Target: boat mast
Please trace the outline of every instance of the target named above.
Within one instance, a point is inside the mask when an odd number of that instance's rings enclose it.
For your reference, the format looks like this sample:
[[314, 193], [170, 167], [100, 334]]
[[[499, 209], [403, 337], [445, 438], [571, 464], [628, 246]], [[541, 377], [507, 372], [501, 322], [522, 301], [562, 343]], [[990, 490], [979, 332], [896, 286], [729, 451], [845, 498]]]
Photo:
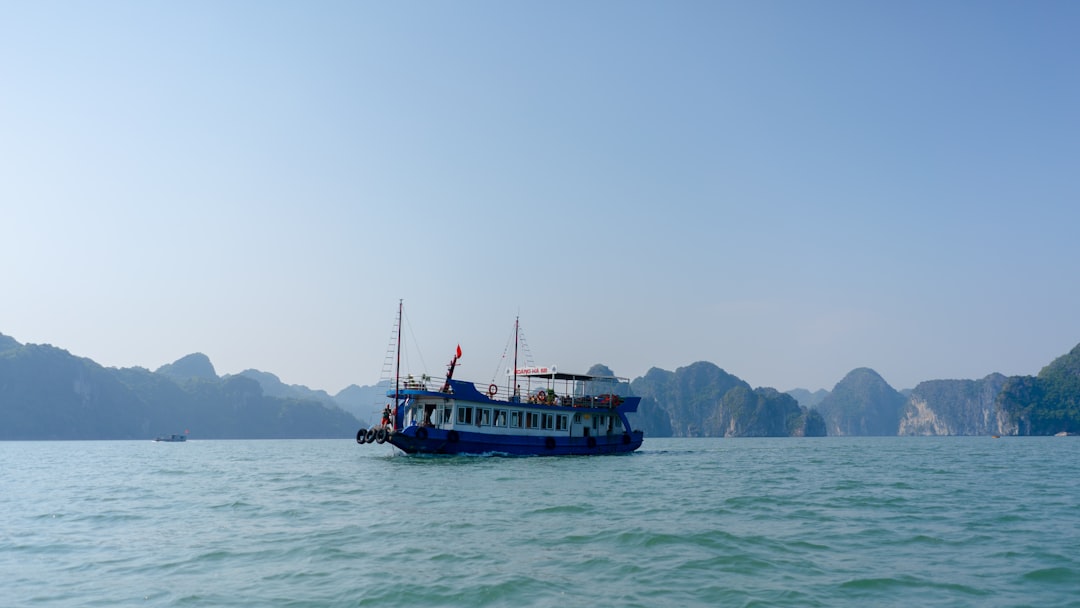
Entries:
[[458, 360], [462, 354], [460, 343], [457, 347], [455, 354], [448, 366], [448, 369], [444, 384], [440, 392], [446, 393], [450, 391], [452, 377]]
[[402, 299], [399, 299], [399, 310], [397, 324], [397, 334], [395, 347], [396, 353], [395, 384], [395, 409], [398, 404], [400, 399], [400, 366], [401, 350], [400, 346], [401, 336], [402, 310], [403, 310]]
[[510, 400], [517, 401], [521, 398], [517, 391], [518, 350], [519, 332], [519, 316], [515, 316], [515, 340], [514, 361], [513, 365], [514, 369], [513, 378], [513, 383], [508, 393], [512, 396]]

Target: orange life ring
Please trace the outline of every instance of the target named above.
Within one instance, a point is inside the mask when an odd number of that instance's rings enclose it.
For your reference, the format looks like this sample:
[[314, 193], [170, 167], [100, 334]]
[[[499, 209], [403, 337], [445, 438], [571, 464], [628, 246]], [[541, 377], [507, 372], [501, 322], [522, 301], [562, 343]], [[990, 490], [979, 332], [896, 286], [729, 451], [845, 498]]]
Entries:
[[489, 397], [493, 397], [497, 394], [498, 388], [496, 384], [493, 383], [489, 385], [488, 389], [488, 393]]
[[538, 402], [542, 404], [547, 402], [547, 390], [542, 390], [537, 393], [536, 398]]

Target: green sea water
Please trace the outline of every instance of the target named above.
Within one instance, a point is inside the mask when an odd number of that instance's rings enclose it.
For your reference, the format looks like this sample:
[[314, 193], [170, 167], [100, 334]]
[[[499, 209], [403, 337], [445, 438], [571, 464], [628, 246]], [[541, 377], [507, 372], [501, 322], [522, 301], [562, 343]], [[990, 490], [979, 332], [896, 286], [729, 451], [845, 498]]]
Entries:
[[1080, 438], [893, 438], [649, 439], [638, 453], [624, 456], [545, 458], [454, 457], [422, 458], [397, 455], [389, 445], [359, 446], [352, 441], [26, 442], [0, 443], [0, 606], [848, 606], [1080, 606]]

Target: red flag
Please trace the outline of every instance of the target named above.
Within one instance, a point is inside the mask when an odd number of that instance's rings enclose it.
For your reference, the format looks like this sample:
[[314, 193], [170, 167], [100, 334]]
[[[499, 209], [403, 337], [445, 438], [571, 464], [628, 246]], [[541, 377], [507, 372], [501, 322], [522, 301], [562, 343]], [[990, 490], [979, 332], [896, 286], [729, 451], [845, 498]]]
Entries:
[[460, 345], [461, 344], [457, 345], [456, 354], [456, 358], [460, 358], [462, 355], [462, 351]]

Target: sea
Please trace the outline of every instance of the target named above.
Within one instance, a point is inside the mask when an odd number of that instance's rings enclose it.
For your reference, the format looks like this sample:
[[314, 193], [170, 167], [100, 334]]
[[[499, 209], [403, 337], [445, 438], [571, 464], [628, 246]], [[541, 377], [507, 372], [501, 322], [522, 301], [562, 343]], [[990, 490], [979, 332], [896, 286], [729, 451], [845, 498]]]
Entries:
[[392, 447], [344, 440], [202, 441], [0, 442], [0, 606], [424, 606], [595, 607], [608, 606], [1080, 606], [1080, 437], [647, 438], [641, 450], [630, 455], [575, 457], [416, 457], [396, 453]]

